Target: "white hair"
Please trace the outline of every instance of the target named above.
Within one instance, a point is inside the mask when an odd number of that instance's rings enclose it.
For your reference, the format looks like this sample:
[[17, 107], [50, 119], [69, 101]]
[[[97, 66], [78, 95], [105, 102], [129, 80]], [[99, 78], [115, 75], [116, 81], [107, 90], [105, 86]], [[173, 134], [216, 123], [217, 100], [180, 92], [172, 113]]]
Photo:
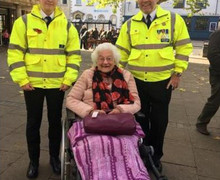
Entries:
[[96, 67], [97, 66], [97, 62], [99, 54], [99, 52], [106, 50], [108, 50], [112, 52], [116, 66], [117, 65], [119, 64], [120, 56], [118, 49], [113, 44], [109, 43], [101, 43], [103, 44], [99, 44], [92, 53], [91, 56], [92, 61], [93, 63], [93, 67]]

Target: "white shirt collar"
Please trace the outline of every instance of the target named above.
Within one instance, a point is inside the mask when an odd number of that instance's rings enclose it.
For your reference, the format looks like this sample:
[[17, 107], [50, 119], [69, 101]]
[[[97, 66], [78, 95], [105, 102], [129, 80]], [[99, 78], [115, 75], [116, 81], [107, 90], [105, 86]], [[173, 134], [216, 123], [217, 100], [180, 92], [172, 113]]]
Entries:
[[[155, 19], [156, 13], [156, 9], [148, 15], [152, 16], [151, 17], [151, 21], [153, 21]], [[148, 14], [143, 13], [144, 18], [146, 19]]]
[[[47, 16], [49, 16], [45, 14], [41, 8], [40, 12], [43, 18], [43, 19]], [[50, 15], [51, 19], [55, 18], [54, 17], [54, 12]]]

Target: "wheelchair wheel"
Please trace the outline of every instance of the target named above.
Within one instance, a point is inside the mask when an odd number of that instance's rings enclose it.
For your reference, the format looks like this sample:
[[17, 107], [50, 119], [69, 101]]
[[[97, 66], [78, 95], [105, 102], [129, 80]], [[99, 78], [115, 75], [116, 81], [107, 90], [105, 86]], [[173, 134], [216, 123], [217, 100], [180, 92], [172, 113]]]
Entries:
[[72, 172], [71, 161], [72, 161], [71, 159], [70, 152], [69, 141], [67, 137], [67, 132], [69, 128], [68, 126], [68, 122], [66, 118], [64, 121], [63, 119], [62, 126], [62, 132], [61, 149], [61, 180], [67, 180], [71, 179]]
[[70, 145], [69, 138], [68, 140], [67, 133], [68, 131], [73, 124], [75, 121], [76, 123], [76, 115], [71, 110], [67, 109], [66, 108], [67, 115], [66, 119], [62, 121], [62, 131], [61, 150], [61, 180], [80, 180], [82, 179], [79, 171], [76, 165]]

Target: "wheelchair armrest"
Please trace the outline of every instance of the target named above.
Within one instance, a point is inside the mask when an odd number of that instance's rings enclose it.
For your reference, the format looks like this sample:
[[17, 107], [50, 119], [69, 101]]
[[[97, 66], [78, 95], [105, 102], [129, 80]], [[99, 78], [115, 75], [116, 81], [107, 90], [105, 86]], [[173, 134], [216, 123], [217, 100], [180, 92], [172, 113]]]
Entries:
[[70, 128], [71, 125], [72, 127], [72, 124], [76, 122], [78, 118], [77, 117], [77, 116], [74, 112], [67, 108], [66, 109], [66, 114], [67, 114], [66, 118], [68, 122]]
[[134, 114], [136, 119], [144, 119], [145, 118], [145, 114], [140, 111], [138, 111], [138, 112]]
[[68, 119], [75, 119], [76, 118], [76, 114], [72, 111], [70, 109], [66, 108], [67, 118]]

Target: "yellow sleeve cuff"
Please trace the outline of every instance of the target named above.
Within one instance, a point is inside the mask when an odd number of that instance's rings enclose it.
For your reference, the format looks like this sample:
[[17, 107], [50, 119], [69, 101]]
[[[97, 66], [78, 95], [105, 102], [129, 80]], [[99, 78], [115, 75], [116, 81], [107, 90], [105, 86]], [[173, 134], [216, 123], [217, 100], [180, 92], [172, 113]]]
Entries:
[[73, 82], [69, 81], [71, 80], [65, 79], [64, 78], [63, 84], [70, 86], [71, 86]]
[[21, 88], [22, 86], [29, 83], [29, 80], [27, 79], [24, 80], [18, 83]]
[[178, 67], [176, 67], [175, 66], [174, 71], [178, 73], [183, 73], [183, 69]]

